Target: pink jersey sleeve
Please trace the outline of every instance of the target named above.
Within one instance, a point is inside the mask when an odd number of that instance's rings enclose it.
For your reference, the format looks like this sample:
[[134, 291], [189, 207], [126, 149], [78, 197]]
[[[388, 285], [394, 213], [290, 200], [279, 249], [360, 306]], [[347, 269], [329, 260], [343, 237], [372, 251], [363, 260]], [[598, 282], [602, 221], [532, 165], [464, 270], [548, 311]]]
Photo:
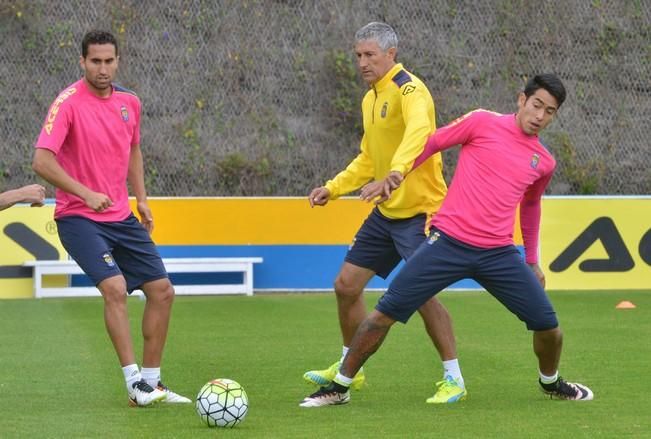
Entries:
[[68, 98], [76, 92], [75, 88], [71, 87], [60, 94], [54, 101], [49, 110], [37, 141], [35, 145], [38, 148], [43, 148], [48, 149], [57, 154], [64, 143], [72, 122], [72, 116]]
[[541, 216], [541, 198], [553, 175], [553, 168], [552, 171], [544, 175], [534, 183], [524, 195], [520, 205], [520, 223], [525, 251], [525, 259], [528, 264], [534, 264], [538, 263], [539, 256], [538, 252], [540, 220]]
[[135, 102], [134, 106], [136, 107], [136, 122], [133, 134], [132, 142], [132, 146], [135, 145], [139, 145], [140, 143], [140, 129], [141, 109], [141, 105], [140, 100], [134, 97]]
[[429, 137], [422, 153], [415, 161], [412, 170], [416, 168], [432, 155], [458, 144], [465, 144], [471, 136], [477, 122], [485, 111], [483, 110], [475, 110], [460, 117], [449, 124], [437, 130]]

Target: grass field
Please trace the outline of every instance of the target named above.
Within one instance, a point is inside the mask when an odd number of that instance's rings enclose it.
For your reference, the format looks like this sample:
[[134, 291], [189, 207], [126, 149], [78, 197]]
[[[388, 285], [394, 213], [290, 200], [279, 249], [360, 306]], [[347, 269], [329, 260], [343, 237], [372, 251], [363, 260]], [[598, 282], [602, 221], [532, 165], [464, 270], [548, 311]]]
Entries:
[[[233, 430], [211, 429], [201, 425], [192, 405], [128, 409], [122, 375], [104, 329], [101, 299], [0, 300], [0, 437], [200, 438], [204, 437], [257, 438], [524, 438], [577, 437], [594, 438], [651, 437], [651, 401], [649, 387], [651, 352], [651, 292], [551, 292], [565, 336], [561, 375], [593, 387], [595, 401], [582, 403], [546, 400], [538, 391], [536, 362], [531, 347], [531, 337], [522, 324], [485, 292], [446, 292], [439, 296], [453, 315], [461, 364], [470, 397], [464, 402], [443, 407], [424, 404], [441, 372], [440, 363], [418, 317], [404, 325], [395, 325], [380, 351], [367, 362], [368, 387], [353, 394], [349, 405], [316, 409], [300, 409], [297, 402], [313, 390], [300, 378], [306, 369], [327, 367], [340, 353], [340, 340], [333, 294], [268, 294], [251, 297], [180, 297], [176, 300], [163, 368], [164, 380], [173, 390], [193, 398], [206, 380], [225, 376], [239, 381], [249, 393], [250, 409], [246, 420]], [[139, 324], [144, 302], [131, 298], [129, 304], [134, 334], [139, 336]], [[616, 311], [615, 306], [621, 299], [635, 302], [637, 309]], [[369, 307], [377, 301], [378, 293], [366, 294]], [[140, 352], [140, 336], [135, 341]]]

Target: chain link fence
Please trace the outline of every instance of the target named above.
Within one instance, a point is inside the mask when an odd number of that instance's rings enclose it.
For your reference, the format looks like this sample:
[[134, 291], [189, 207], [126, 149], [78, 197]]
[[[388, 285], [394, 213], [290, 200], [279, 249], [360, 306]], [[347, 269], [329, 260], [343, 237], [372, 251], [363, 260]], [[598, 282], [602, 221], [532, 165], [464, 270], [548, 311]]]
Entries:
[[[361, 129], [360, 103], [366, 87], [357, 74], [352, 48], [354, 31], [369, 21], [385, 21], [394, 26], [400, 36], [399, 61], [425, 81], [434, 96], [439, 127], [471, 109], [481, 107], [505, 113], [515, 111], [516, 94], [533, 74], [555, 71], [564, 81], [570, 93], [555, 122], [541, 135], [560, 163], [548, 194], [651, 194], [651, 153], [647, 126], [651, 118], [651, 2], [644, 0], [601, 1], [468, 0], [338, 1], [334, 0], [270, 1], [96, 0], [38, 1], [0, 0], [0, 187], [7, 188], [34, 181], [31, 167], [32, 148], [50, 104], [62, 88], [79, 78], [80, 37], [91, 28], [111, 30], [120, 40], [121, 59], [118, 83], [134, 90], [143, 102], [142, 137], [148, 192], [157, 196], [303, 195], [341, 170], [358, 152]], [[446, 178], [452, 175], [456, 153], [445, 153]]]

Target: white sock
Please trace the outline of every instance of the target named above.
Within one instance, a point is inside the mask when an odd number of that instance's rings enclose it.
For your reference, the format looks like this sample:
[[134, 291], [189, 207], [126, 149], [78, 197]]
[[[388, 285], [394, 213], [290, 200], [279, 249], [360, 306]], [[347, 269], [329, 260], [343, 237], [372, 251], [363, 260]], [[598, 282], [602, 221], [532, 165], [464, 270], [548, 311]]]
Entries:
[[452, 377], [457, 383], [460, 387], [465, 388], [464, 380], [461, 373], [459, 363], [457, 358], [452, 360], [447, 360], [442, 362], [444, 371], [444, 378], [448, 376]]
[[158, 384], [160, 380], [160, 367], [156, 368], [147, 368], [143, 367], [141, 370], [142, 379], [143, 379], [151, 386], [155, 388]]
[[557, 370], [554, 374], [555, 375], [547, 376], [543, 374], [543, 373], [539, 371], [539, 375], [540, 379], [543, 384], [551, 384], [557, 381], [559, 375]]
[[137, 364], [132, 364], [122, 367], [122, 369], [128, 391], [132, 389], [134, 383], [140, 381], [142, 378], [141, 374], [138, 368]]
[[349, 378], [343, 375], [342, 375], [339, 371], [334, 379], [334, 382], [347, 387], [351, 387], [350, 386], [353, 380], [353, 378]]

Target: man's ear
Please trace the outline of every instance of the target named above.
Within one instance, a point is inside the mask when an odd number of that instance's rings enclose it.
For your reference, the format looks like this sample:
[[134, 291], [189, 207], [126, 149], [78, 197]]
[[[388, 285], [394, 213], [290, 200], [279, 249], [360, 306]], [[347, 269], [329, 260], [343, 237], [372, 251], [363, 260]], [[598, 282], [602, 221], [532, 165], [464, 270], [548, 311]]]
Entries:
[[518, 95], [518, 101], [517, 99], [518, 107], [519, 108], [523, 108], [526, 102], [527, 98], [527, 97], [524, 92], [520, 92]]

